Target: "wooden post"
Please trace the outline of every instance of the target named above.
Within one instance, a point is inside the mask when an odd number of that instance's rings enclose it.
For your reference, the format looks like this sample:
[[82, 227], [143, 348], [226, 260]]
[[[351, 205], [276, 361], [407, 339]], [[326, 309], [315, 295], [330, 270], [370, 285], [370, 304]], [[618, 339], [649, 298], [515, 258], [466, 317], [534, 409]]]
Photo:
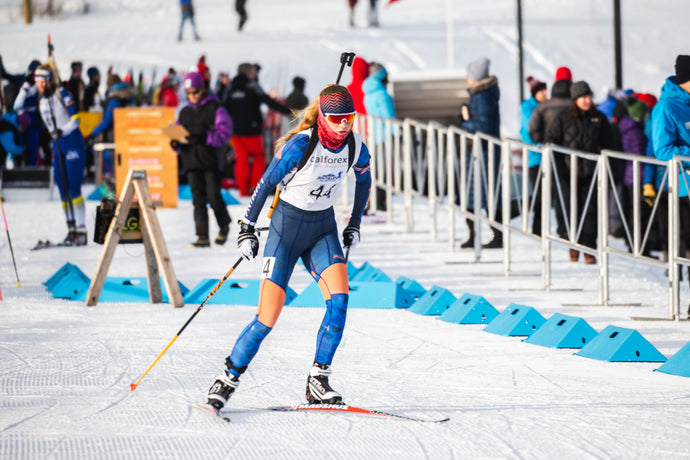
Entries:
[[159, 272], [162, 272], [164, 284], [171, 304], [175, 307], [183, 307], [184, 303], [181, 293], [154, 208], [154, 204], [148, 188], [145, 171], [137, 171], [130, 169], [127, 177], [111, 223], [104, 242], [104, 248], [98, 263], [95, 275], [88, 290], [86, 306], [95, 306], [101, 293], [117, 245], [122, 237], [123, 228], [130, 208], [133, 202], [135, 192], [139, 201], [140, 217], [142, 221], [142, 237], [146, 256], [148, 283], [151, 303], [162, 303], [162, 295], [160, 287]]

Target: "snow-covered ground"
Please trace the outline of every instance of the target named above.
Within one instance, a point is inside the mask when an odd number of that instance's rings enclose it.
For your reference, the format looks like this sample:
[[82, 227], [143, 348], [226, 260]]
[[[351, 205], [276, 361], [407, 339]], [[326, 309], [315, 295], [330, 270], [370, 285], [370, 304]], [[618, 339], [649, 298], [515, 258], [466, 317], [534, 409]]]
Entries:
[[[128, 386], [139, 378], [196, 309], [196, 303], [177, 310], [165, 304], [103, 302], [91, 309], [82, 303], [51, 299], [42, 284], [68, 261], [93, 278], [102, 247], [91, 243], [87, 247], [29, 251], [38, 239], [60, 240], [65, 232], [61, 207], [42, 190], [4, 189], [5, 209], [22, 287], [17, 286], [7, 239], [0, 236], [0, 458], [690, 458], [690, 379], [656, 372], [659, 363], [609, 363], [573, 355], [574, 351], [545, 348], [483, 331], [484, 326], [451, 324], [404, 310], [350, 309], [344, 338], [334, 362], [333, 384], [351, 404], [404, 414], [451, 417], [446, 424], [428, 424], [335, 414], [270, 413], [253, 409], [301, 402], [323, 308], [286, 308], [230, 403], [232, 424], [220, 424], [192, 407], [203, 399], [239, 332], [255, 313], [252, 306], [207, 305], [132, 393]], [[339, 52], [350, 50], [388, 65], [391, 72], [445, 68], [445, 0], [403, 0], [381, 11], [382, 29], [348, 29], [344, 1], [305, 0], [249, 2], [250, 21], [242, 34], [236, 33], [232, 1], [195, 1], [202, 43], [174, 41], [180, 13], [176, 1], [92, 1], [92, 15], [67, 14], [60, 20], [38, 20], [32, 27], [19, 23], [15, 3], [0, 2], [0, 48], [7, 70], [20, 72], [32, 57], [45, 58], [45, 37], [51, 32], [60, 68], [65, 72], [71, 60], [126, 71], [190, 67], [205, 53], [212, 71], [234, 70], [241, 61], [261, 62], [263, 86], [285, 89], [294, 73], [306, 76], [311, 96], [337, 76]], [[483, 296], [500, 312], [512, 302], [533, 307], [547, 318], [557, 312], [583, 318], [599, 332], [609, 325], [635, 329], [668, 358], [690, 341], [690, 322], [633, 321], [630, 317], [668, 317], [668, 286], [663, 271], [612, 258], [611, 307], [563, 305], [597, 303], [597, 268], [568, 262], [565, 249], [555, 246], [552, 291], [540, 291], [539, 243], [513, 235], [514, 277], [504, 278], [499, 251], [486, 251], [478, 264], [468, 252], [449, 252], [441, 212], [438, 242], [429, 242], [425, 202], [417, 203], [415, 232], [406, 234], [402, 212], [391, 223], [363, 225], [362, 242], [349, 256], [357, 267], [367, 261], [394, 279], [405, 275], [426, 287], [441, 286], [458, 296], [466, 292]], [[550, 82], [555, 67], [569, 65], [576, 79], [587, 79], [601, 97], [613, 80], [611, 2], [524, 1], [527, 72]], [[685, 22], [690, 10], [688, 2], [631, 0], [624, 2], [624, 85], [655, 93], [672, 69], [676, 53], [688, 53]], [[517, 65], [515, 55], [514, 2], [506, 0], [484, 5], [453, 1], [454, 61], [461, 73], [466, 62], [485, 54], [502, 83], [504, 135], [517, 133]], [[182, 200], [177, 208], [157, 211], [178, 280], [191, 289], [204, 278], [220, 278], [239, 257], [232, 236], [227, 246], [195, 251], [187, 246], [194, 239], [191, 203]], [[142, 277], [147, 274], [141, 245], [118, 246], [108, 276]], [[240, 264], [232, 279], [258, 279], [259, 261]], [[308, 273], [297, 268], [290, 286], [299, 293], [311, 282]], [[230, 208], [233, 218], [240, 218], [245, 203]], [[97, 202], [88, 201], [87, 214], [91, 223]], [[365, 5], [359, 5], [358, 20], [363, 22]]]

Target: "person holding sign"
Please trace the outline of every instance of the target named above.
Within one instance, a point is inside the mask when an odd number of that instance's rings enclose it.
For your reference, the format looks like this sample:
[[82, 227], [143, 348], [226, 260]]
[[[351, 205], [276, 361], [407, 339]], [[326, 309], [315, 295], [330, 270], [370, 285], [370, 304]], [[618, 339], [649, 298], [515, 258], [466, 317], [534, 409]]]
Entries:
[[198, 238], [191, 247], [210, 247], [207, 202], [212, 209], [220, 230], [215, 241], [217, 245], [223, 245], [227, 240], [231, 219], [221, 193], [221, 182], [225, 164], [225, 146], [232, 135], [232, 122], [226, 110], [220, 103], [217, 97], [206, 89], [202, 76], [196, 72], [191, 72], [184, 78], [184, 88], [189, 104], [180, 111], [178, 122], [188, 133], [185, 138], [171, 140], [170, 145], [180, 156], [182, 167], [186, 172], [192, 196], [194, 218], [196, 234]]

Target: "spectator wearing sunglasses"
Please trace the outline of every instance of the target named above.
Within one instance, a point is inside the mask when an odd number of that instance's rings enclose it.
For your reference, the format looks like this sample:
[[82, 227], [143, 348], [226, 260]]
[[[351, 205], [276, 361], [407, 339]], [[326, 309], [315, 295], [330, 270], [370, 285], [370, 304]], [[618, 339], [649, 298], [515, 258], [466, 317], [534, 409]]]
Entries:
[[264, 122], [261, 105], [266, 104], [272, 109], [285, 115], [291, 114], [289, 109], [266, 94], [258, 83], [258, 77], [259, 65], [249, 63], [241, 63], [238, 68], [238, 74], [233, 79], [224, 104], [233, 122], [234, 133], [232, 139], [235, 152], [235, 175], [241, 196], [249, 196], [258, 183], [265, 169], [265, 152], [262, 133]]
[[215, 243], [222, 246], [227, 240], [231, 219], [221, 193], [221, 182], [225, 164], [225, 147], [232, 134], [232, 123], [225, 109], [220, 103], [216, 95], [207, 90], [202, 75], [197, 72], [190, 72], [184, 79], [184, 89], [189, 104], [180, 111], [178, 123], [188, 131], [187, 142], [171, 140], [171, 147], [179, 153], [183, 168], [186, 173], [192, 196], [194, 222], [197, 239], [191, 247], [210, 247], [209, 232], [209, 222], [207, 204], [212, 208], [219, 230]]

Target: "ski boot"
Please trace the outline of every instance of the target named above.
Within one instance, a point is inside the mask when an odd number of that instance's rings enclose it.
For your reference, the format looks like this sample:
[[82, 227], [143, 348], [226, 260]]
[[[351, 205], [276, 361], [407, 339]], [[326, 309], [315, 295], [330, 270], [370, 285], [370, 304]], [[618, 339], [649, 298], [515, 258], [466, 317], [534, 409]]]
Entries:
[[71, 229], [66, 237], [60, 245], [69, 247], [76, 246], [83, 246], [87, 244], [87, 235], [86, 230], [84, 226], [79, 226], [79, 227]]
[[328, 365], [315, 362], [310, 371], [307, 379], [306, 392], [307, 401], [311, 404], [343, 404], [341, 395], [330, 387], [328, 379], [332, 371]]
[[226, 371], [221, 375], [219, 376], [209, 390], [207, 404], [211, 405], [217, 410], [222, 409], [239, 384], [239, 378], [231, 375]]
[[84, 226], [78, 226], [75, 232], [75, 240], [76, 246], [83, 246], [87, 245], [87, 239], [88, 241], [86, 227]]
[[215, 244], [220, 245], [224, 245], [227, 240], [227, 239], [229, 232], [229, 225], [225, 225], [220, 228], [217, 238], [215, 240]]

